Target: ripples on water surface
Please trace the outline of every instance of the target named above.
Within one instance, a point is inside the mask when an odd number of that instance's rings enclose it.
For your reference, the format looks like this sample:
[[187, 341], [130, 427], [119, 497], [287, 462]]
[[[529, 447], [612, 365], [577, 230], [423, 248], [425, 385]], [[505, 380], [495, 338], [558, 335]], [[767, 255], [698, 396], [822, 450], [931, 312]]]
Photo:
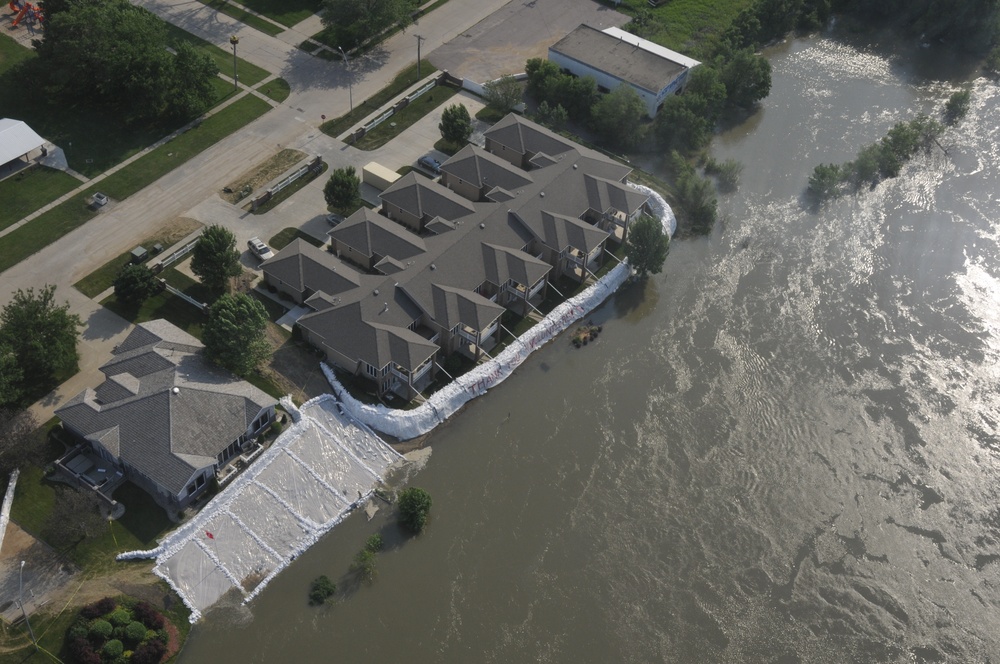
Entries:
[[817, 38], [789, 44], [773, 54], [775, 86], [762, 112], [715, 143], [716, 158], [736, 157], [746, 164], [742, 193], [722, 202], [729, 217], [711, 239], [677, 243], [663, 273], [641, 293], [633, 287], [595, 315], [606, 327], [597, 345], [577, 352], [556, 341], [508, 382], [433, 436], [434, 455], [415, 481], [434, 494], [434, 519], [427, 534], [383, 553], [377, 583], [320, 612], [304, 607], [305, 586], [317, 573], [337, 573], [378, 525], [353, 518], [278, 579], [253, 606], [253, 617], [224, 609], [196, 630], [184, 661], [219, 661], [225, 655], [266, 662], [291, 654], [302, 660], [380, 658], [389, 661], [715, 662], [996, 661], [1000, 652], [1000, 506], [998, 502], [998, 355], [1000, 351], [999, 154], [1000, 94], [993, 83], [974, 81], [974, 107], [964, 125], [941, 141], [950, 151], [915, 160], [899, 178], [812, 215], [798, 199], [813, 165], [847, 160], [899, 120], [935, 110], [955, 86], [922, 80], [892, 57]]

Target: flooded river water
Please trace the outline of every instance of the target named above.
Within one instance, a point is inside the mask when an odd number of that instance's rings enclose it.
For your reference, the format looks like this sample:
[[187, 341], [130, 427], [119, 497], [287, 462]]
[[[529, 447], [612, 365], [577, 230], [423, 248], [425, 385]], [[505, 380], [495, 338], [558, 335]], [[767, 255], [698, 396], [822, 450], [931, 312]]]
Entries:
[[[724, 218], [710, 238], [675, 242], [663, 274], [622, 291], [592, 316], [605, 327], [597, 343], [577, 351], [563, 338], [537, 353], [508, 381], [431, 435], [432, 455], [412, 479], [435, 499], [429, 529], [417, 539], [403, 539], [384, 510], [370, 522], [356, 514], [295, 562], [248, 607], [224, 604], [195, 627], [180, 662], [804, 662], [997, 661], [1000, 650], [1000, 411], [1000, 232], [1000, 149], [1000, 89], [976, 79], [969, 118], [940, 141], [949, 152], [916, 158], [896, 180], [812, 213], [800, 201], [809, 173], [818, 162], [844, 162], [898, 121], [937, 110], [967, 71], [933, 48], [891, 52], [819, 36], [786, 43], [768, 53], [774, 68], [773, 92], [756, 115], [714, 142], [716, 158], [737, 158], [746, 165], [741, 190], [719, 201]], [[374, 531], [388, 539], [373, 585], [353, 586], [345, 575], [354, 555]], [[340, 581], [337, 602], [321, 608], [307, 606], [308, 583], [321, 573]]]

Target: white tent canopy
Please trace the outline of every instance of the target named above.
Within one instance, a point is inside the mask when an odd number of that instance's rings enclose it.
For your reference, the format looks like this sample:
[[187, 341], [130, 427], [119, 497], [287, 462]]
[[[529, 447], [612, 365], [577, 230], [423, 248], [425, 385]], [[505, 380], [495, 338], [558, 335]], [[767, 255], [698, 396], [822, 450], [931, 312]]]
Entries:
[[0, 165], [21, 157], [42, 146], [46, 141], [28, 126], [24, 121], [2, 118], [0, 122]]

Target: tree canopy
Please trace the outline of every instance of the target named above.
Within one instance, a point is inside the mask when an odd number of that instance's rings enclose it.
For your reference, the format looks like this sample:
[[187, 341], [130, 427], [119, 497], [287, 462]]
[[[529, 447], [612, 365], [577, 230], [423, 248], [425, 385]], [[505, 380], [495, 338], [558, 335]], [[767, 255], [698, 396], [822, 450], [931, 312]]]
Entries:
[[721, 79], [726, 89], [728, 103], [732, 106], [747, 107], [768, 96], [771, 86], [771, 65], [765, 58], [754, 53], [752, 49], [748, 48], [734, 52], [724, 63], [720, 70]]
[[404, 27], [411, 22], [411, 13], [415, 6], [413, 0], [323, 0], [321, 14], [323, 23], [340, 45], [346, 49], [355, 47], [378, 35], [384, 30], [394, 25]]
[[669, 250], [670, 239], [659, 220], [644, 214], [631, 223], [626, 241], [626, 255], [631, 266], [641, 278], [645, 277], [648, 273], [657, 274], [661, 271]]
[[414, 533], [420, 533], [425, 526], [432, 503], [431, 495], [422, 488], [414, 487], [408, 487], [401, 492], [398, 499], [399, 521], [402, 526]]
[[439, 129], [443, 138], [449, 142], [458, 145], [464, 145], [472, 134], [473, 128], [470, 114], [464, 104], [458, 103], [445, 108], [442, 114]]
[[327, 204], [341, 212], [347, 214], [351, 213], [360, 205], [360, 196], [359, 191], [360, 181], [353, 166], [349, 166], [334, 170], [324, 187], [324, 198]]
[[501, 113], [506, 113], [522, 102], [523, 90], [521, 83], [511, 75], [505, 75], [484, 84], [484, 97], [489, 107]]
[[129, 263], [120, 270], [113, 283], [115, 296], [124, 305], [137, 307], [159, 290], [160, 285], [152, 271], [144, 264]]
[[76, 372], [78, 362], [77, 343], [82, 322], [78, 315], [70, 313], [68, 302], [60, 305], [55, 302], [55, 286], [46, 285], [39, 291], [30, 288], [25, 291], [19, 289], [0, 314], [0, 365], [10, 365], [12, 356], [20, 375], [19, 379], [4, 387], [8, 398], [15, 397], [9, 403], [14, 403], [23, 398], [36, 396], [38, 392], [53, 387], [58, 376]]
[[126, 124], [145, 121], [155, 121], [164, 116], [187, 117], [202, 112], [213, 100], [212, 82], [218, 70], [211, 58], [186, 44], [176, 46], [176, 56], [167, 50], [168, 34], [162, 21], [144, 8], [135, 6], [127, 0], [72, 0], [46, 9], [51, 13], [41, 40], [36, 42], [38, 57], [26, 74], [52, 98], [62, 104], [94, 106], [113, 112]]
[[212, 290], [218, 292], [225, 290], [229, 278], [240, 275], [242, 269], [239, 262], [240, 253], [236, 249], [236, 239], [232, 232], [218, 224], [207, 227], [199, 238], [192, 252], [191, 269], [201, 280], [203, 284]]
[[233, 295], [227, 294], [220, 297], [211, 307], [208, 320], [203, 328], [203, 341], [207, 357], [215, 363], [240, 375], [246, 375], [255, 369], [270, 353], [270, 347], [266, 338], [267, 313], [263, 305], [251, 296], [244, 293], [238, 293]]
[[595, 79], [589, 76], [577, 77], [563, 73], [556, 63], [538, 58], [532, 58], [527, 61], [525, 67], [528, 82], [527, 87], [529, 93], [539, 102], [546, 102], [551, 107], [561, 105], [566, 111], [570, 119], [577, 121], [585, 121], [590, 118], [592, 108], [599, 96]]
[[601, 135], [605, 142], [618, 149], [629, 150], [638, 144], [643, 134], [642, 124], [647, 114], [645, 103], [631, 86], [622, 84], [608, 94], [601, 95], [591, 110], [591, 121], [594, 127]]
[[31, 445], [38, 423], [28, 411], [5, 408], [0, 408], [0, 478], [6, 478], [12, 470], [21, 466], [32, 452]]

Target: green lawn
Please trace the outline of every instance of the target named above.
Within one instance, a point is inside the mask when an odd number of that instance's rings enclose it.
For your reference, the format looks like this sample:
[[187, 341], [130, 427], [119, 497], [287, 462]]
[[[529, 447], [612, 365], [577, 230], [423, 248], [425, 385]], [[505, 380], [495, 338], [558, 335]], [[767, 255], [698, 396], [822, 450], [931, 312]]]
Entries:
[[321, 0], [243, 0], [241, 4], [282, 24], [291, 27], [304, 20], [320, 10]]
[[[233, 56], [231, 50], [222, 49], [170, 23], [166, 23], [170, 41], [174, 43], [181, 41], [186, 41], [200, 51], [210, 56], [223, 74], [227, 75], [231, 78], [233, 70]], [[237, 57], [237, 71], [239, 81], [246, 85], [251, 86], [255, 85], [268, 76], [269, 72], [241, 58]], [[237, 44], [237, 56], [240, 48]]]
[[258, 16], [238, 7], [232, 5], [226, 0], [198, 0], [203, 4], [219, 12], [229, 16], [249, 26], [272, 36], [276, 35], [284, 31], [283, 27], [277, 26], [270, 22], [261, 18]]
[[42, 166], [35, 166], [21, 171], [14, 176], [0, 182], [0, 201], [4, 201], [0, 208], [0, 229], [6, 228], [52, 201], [69, 192], [81, 184], [78, 180], [63, 172]]
[[203, 326], [207, 319], [207, 315], [203, 313], [191, 304], [165, 291], [145, 301], [138, 310], [134, 308], [121, 305], [113, 295], [104, 300], [101, 304], [113, 312], [132, 323], [138, 323], [163, 318], [197, 338], [201, 339]]
[[267, 243], [276, 251], [283, 249], [295, 239], [300, 238], [317, 247], [321, 247], [326, 243], [302, 232], [299, 228], [289, 227], [284, 229], [272, 237]]
[[447, 102], [457, 93], [459, 89], [449, 86], [438, 86], [420, 97], [367, 133], [354, 146], [363, 150], [373, 150], [382, 146], [429, 113]]
[[751, 5], [753, 0], [672, 0], [656, 8], [651, 8], [646, 0], [624, 0], [619, 10], [634, 17], [648, 17], [637, 33], [645, 38], [695, 58], [704, 57], [712, 51], [718, 36], [732, 21], [741, 10]]
[[33, 52], [29, 49], [22, 46], [12, 38], [4, 35], [0, 42], [0, 74], [6, 73], [11, 67], [20, 62], [33, 57]]
[[233, 132], [270, 110], [270, 104], [249, 95], [205, 120], [201, 124], [149, 153], [95, 186], [59, 205], [0, 239], [0, 273], [90, 220], [95, 213], [87, 207], [90, 196], [97, 191], [102, 191], [119, 200], [126, 198]]
[[[384, 88], [368, 99], [355, 106], [352, 112], [338, 118], [330, 120], [321, 125], [321, 131], [335, 138], [357, 124], [368, 115], [380, 108], [389, 101], [420, 80], [417, 75], [417, 64], [414, 63], [402, 71]], [[437, 71], [429, 62], [422, 60], [420, 70], [421, 77], [425, 77]]]
[[282, 78], [278, 78], [262, 84], [256, 88], [266, 96], [279, 103], [286, 100], [290, 93], [290, 87], [288, 82]]

